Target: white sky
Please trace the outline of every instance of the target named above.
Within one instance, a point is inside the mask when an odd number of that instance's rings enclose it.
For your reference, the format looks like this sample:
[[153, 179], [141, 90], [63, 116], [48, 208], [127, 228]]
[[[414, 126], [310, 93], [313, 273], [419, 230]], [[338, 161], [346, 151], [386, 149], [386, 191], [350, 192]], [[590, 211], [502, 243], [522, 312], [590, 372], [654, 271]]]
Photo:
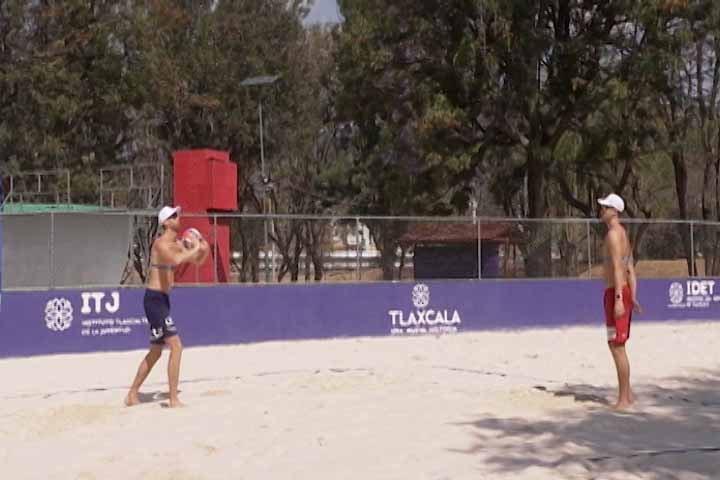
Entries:
[[335, 0], [316, 0], [313, 8], [305, 21], [308, 23], [326, 23], [330, 22], [335, 23], [339, 23], [341, 20], [339, 9]]

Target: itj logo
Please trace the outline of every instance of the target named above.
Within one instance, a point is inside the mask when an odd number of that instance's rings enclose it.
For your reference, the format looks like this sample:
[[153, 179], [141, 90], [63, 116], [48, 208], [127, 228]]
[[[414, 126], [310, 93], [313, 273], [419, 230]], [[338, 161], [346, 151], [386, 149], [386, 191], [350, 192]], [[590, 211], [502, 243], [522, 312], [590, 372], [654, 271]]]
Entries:
[[110, 301], [106, 300], [106, 294], [103, 292], [85, 292], [81, 293], [82, 302], [81, 313], [85, 315], [93, 313], [99, 314], [105, 312], [113, 314], [119, 311], [120, 305], [120, 293], [116, 291], [110, 293]]

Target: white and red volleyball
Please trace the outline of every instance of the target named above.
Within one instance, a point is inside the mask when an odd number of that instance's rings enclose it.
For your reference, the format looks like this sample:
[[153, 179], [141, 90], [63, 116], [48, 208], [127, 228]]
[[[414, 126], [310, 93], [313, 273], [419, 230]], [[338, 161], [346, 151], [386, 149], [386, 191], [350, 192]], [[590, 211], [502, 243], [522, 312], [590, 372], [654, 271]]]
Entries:
[[188, 228], [183, 232], [182, 237], [182, 241], [185, 248], [191, 248], [194, 244], [198, 242], [203, 238], [201, 233], [195, 228]]

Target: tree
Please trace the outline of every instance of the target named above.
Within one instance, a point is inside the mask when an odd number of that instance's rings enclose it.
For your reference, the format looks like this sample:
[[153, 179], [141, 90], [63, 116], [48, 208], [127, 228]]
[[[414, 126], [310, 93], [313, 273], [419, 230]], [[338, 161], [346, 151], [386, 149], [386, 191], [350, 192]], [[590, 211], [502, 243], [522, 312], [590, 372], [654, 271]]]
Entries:
[[[313, 106], [318, 78], [304, 76], [312, 60], [303, 51], [310, 46], [300, 20], [307, 10], [303, 2], [250, 0], [209, 2], [179, 2], [168, 0], [155, 0], [137, 25], [143, 40], [143, 49], [139, 55], [139, 81], [145, 89], [134, 101], [135, 111], [146, 112], [144, 117], [156, 119], [152, 135], [170, 150], [185, 148], [213, 148], [230, 151], [231, 157], [239, 166], [240, 178], [238, 196], [243, 209], [250, 212], [264, 212], [265, 188], [260, 177], [260, 146], [258, 134], [257, 104], [261, 99], [265, 114], [264, 125], [267, 172], [276, 190], [270, 197], [274, 212], [289, 206], [277, 192], [285, 192], [284, 184], [293, 182], [292, 171], [284, 170], [283, 163], [295, 151], [308, 150], [311, 142], [303, 128], [319, 124], [313, 116], [318, 111]], [[232, 242], [243, 254], [239, 265], [241, 281], [259, 281], [258, 253], [262, 247], [263, 230], [257, 221], [243, 219], [232, 224]], [[267, 74], [280, 75], [280, 81], [274, 86], [244, 88], [239, 84], [247, 78]], [[295, 232], [287, 237], [279, 227], [271, 240], [278, 244], [286, 259], [294, 240]]]
[[[343, 148], [341, 144], [342, 127], [334, 123], [331, 100], [333, 57], [333, 36], [329, 30], [317, 27], [307, 29], [288, 65], [287, 82], [293, 84], [294, 100], [282, 114], [288, 118], [279, 121], [293, 125], [276, 134], [275, 153], [272, 157], [272, 172], [273, 188], [270, 195], [273, 211], [299, 215], [306, 214], [318, 215], [343, 212], [332, 201], [323, 188], [339, 175], [343, 175]], [[278, 275], [279, 282], [289, 273], [291, 281], [299, 280], [301, 259], [303, 252], [310, 263], [306, 263], [305, 278], [309, 281], [311, 269], [315, 281], [322, 280], [324, 273], [324, 251], [330, 233], [331, 223], [326, 220], [297, 219], [285, 220], [273, 219], [273, 239], [280, 251], [282, 259]]]
[[[688, 76], [688, 97], [696, 103], [697, 120], [696, 127], [701, 148], [703, 180], [702, 184], [701, 211], [703, 220], [720, 220], [720, 107], [718, 96], [720, 85], [720, 6], [715, 2], [698, 1], [686, 6], [682, 11], [685, 15], [692, 39], [690, 61], [691, 69]], [[715, 229], [703, 228], [698, 236], [705, 262], [705, 275], [716, 275], [720, 273], [720, 233]], [[689, 273], [697, 274], [694, 264]]]
[[64, 2], [33, 2], [13, 0], [2, 4], [2, 63], [0, 69], [0, 152], [12, 170], [70, 168], [75, 178], [74, 192], [76, 201], [94, 201], [94, 170], [108, 157], [113, 158], [117, 152], [116, 138], [126, 127], [123, 97], [128, 78], [124, 71], [123, 56], [120, 46], [128, 32], [130, 22], [125, 7], [114, 2], [72, 0]]
[[[337, 73], [340, 86], [336, 99], [338, 120], [355, 124], [357, 130], [352, 142], [357, 153], [354, 159], [349, 181], [339, 189], [346, 198], [350, 198], [350, 213], [365, 215], [445, 215], [459, 209], [466, 211], [468, 198], [464, 182], [457, 182], [460, 173], [469, 167], [470, 155], [466, 145], [456, 149], [452, 130], [464, 113], [453, 108], [446, 95], [437, 85], [442, 72], [434, 70], [435, 55], [449, 55], [447, 51], [429, 50], [435, 37], [445, 25], [435, 21], [435, 16], [444, 10], [433, 9], [429, 2], [400, 1], [389, 4], [376, 0], [339, 2], [345, 22], [338, 32]], [[409, 227], [404, 221], [368, 221], [371, 236], [380, 252], [384, 279], [394, 279], [399, 236]]]

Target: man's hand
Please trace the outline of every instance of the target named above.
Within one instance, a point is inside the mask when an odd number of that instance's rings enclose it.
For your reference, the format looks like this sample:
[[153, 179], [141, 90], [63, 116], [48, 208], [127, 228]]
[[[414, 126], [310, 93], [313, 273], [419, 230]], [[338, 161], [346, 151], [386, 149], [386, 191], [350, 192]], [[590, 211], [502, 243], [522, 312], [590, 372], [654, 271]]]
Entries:
[[177, 265], [188, 262], [192, 262], [192, 260], [197, 254], [200, 249], [200, 241], [191, 241], [189, 246], [184, 243], [186, 242], [181, 242], [178, 249], [180, 251], [174, 255], [174, 263]]
[[633, 302], [633, 311], [635, 311], [637, 313], [642, 313], [643, 311], [643, 310], [637, 299], [633, 299], [632, 304]]
[[186, 251], [196, 253], [200, 250], [201, 246], [201, 242], [198, 240], [191, 240], [188, 239], [184, 240], [183, 245], [185, 247]]
[[198, 242], [199, 246], [198, 252], [196, 253], [191, 262], [196, 265], [200, 265], [204, 264], [208, 257], [210, 252], [210, 246], [206, 240], [201, 237]]

